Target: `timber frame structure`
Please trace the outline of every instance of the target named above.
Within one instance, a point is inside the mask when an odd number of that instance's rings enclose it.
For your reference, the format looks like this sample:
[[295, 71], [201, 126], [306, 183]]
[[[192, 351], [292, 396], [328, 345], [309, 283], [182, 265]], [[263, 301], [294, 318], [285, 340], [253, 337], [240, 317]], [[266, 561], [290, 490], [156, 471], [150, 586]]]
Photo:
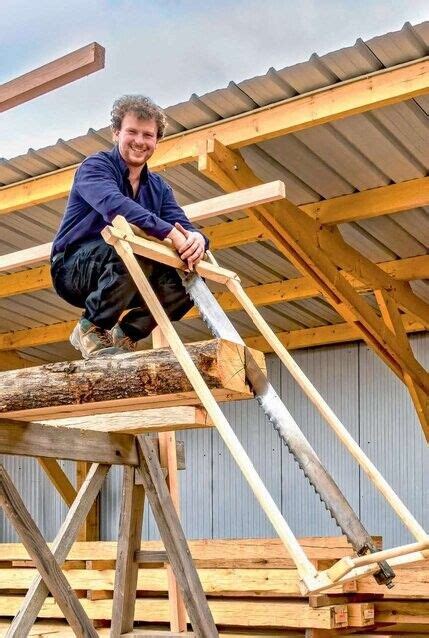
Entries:
[[[70, 458], [94, 461], [62, 527], [50, 550], [3, 467], [0, 472], [0, 500], [4, 510], [18, 532], [24, 545], [40, 574], [33, 582], [7, 634], [8, 638], [27, 635], [49, 590], [77, 636], [85, 637], [98, 635], [60, 569], [97, 494], [111, 464], [125, 464], [111, 631], [111, 638], [143, 635], [133, 627], [144, 498], [148, 498], [162, 537], [169, 561], [181, 588], [195, 636], [199, 638], [215, 638], [218, 634], [180, 524], [175, 505], [167, 487], [155, 447], [133, 424], [129, 435], [125, 422], [119, 435], [109, 433], [109, 415], [104, 414], [104, 432], [91, 431], [90, 415], [109, 410], [134, 409], [172, 404], [195, 403], [206, 411], [205, 425], [213, 423], [221, 435], [295, 564], [304, 592], [315, 593], [376, 573], [381, 562], [386, 560], [391, 566], [417, 562], [428, 557], [429, 537], [386, 482], [296, 364], [245, 293], [236, 274], [220, 267], [214, 259], [198, 264], [197, 272], [209, 280], [224, 284], [237, 299], [294, 377], [415, 538], [415, 543], [362, 556], [343, 558], [327, 569], [319, 572], [309, 560], [263, 484], [197, 368], [169, 320], [135, 258], [136, 253], [183, 270], [184, 264], [171, 248], [138, 236], [124, 218], [118, 217], [103, 232], [104, 239], [113, 245], [123, 260], [156, 320], [163, 337], [177, 359], [194, 392], [194, 400], [188, 394], [170, 389], [171, 398], [148, 392], [144, 383], [137, 393], [126, 392], [127, 399], [100, 400], [97, 388], [93, 397], [85, 390], [88, 403], [77, 401], [70, 383], [71, 398], [64, 403], [48, 380], [49, 369], [42, 370], [46, 395], [31, 390], [33, 372], [30, 368], [15, 387], [12, 372], [1, 375], [6, 389], [2, 394], [2, 421], [0, 451], [49, 458]], [[275, 183], [264, 187], [264, 199], [282, 201], [282, 184]], [[240, 194], [253, 206], [263, 192], [257, 188]], [[181, 429], [175, 408], [166, 418], [173, 429]], [[114, 361], [132, 362], [128, 355], [106, 359], [113, 375]], [[57, 422], [55, 416], [80, 416], [73, 424]], [[226, 195], [220, 204], [231, 206], [234, 199]], [[237, 379], [237, 370], [230, 369], [229, 380]], [[78, 366], [74, 365], [63, 372], [74, 374]], [[240, 367], [247, 359], [242, 352], [238, 362]], [[144, 393], [151, 402], [142, 401], [139, 393]], [[30, 423], [41, 419], [49, 419], [44, 424]]]
[[[280, 333], [280, 339], [289, 348], [362, 338], [407, 386], [425, 435], [429, 439], [428, 375], [413, 355], [407, 333], [427, 330], [429, 326], [428, 303], [411, 289], [410, 282], [429, 278], [429, 258], [427, 254], [375, 264], [343, 239], [337, 226], [423, 206], [429, 203], [429, 177], [422, 177], [298, 206], [287, 199], [240, 209], [247, 217], [204, 227], [214, 250], [262, 241], [288, 262], [302, 277], [248, 287], [248, 295], [258, 306], [305, 300], [314, 296], [325, 299], [344, 323], [335, 320], [332, 326], [323, 326]], [[152, 171], [168, 171], [195, 161], [198, 174], [221, 191], [231, 193], [264, 183], [240, 152], [297, 132], [343, 120], [358, 114], [373, 113], [396, 104], [420, 98], [429, 92], [429, 58], [422, 57], [362, 76], [353, 78], [198, 128], [169, 136], [161, 142], [150, 164]], [[0, 187], [0, 214], [8, 216], [38, 207], [67, 195], [77, 165]], [[39, 264], [46, 261], [50, 247], [46, 244], [28, 249], [26, 254], [0, 256], [0, 271], [8, 273], [1, 278], [1, 293], [2, 298], [41, 291], [51, 286], [48, 266]], [[29, 365], [24, 349], [66, 340], [74, 322], [67, 322], [0, 333], [0, 366], [5, 369]], [[226, 311], [235, 311], [240, 307], [230, 294], [224, 293], [218, 296]], [[262, 350], [271, 349], [265, 340], [249, 336], [246, 343]], [[199, 219], [203, 226], [215, 215], [209, 212]], [[20, 262], [22, 267], [37, 266], [30, 269], [13, 272]], [[184, 207], [195, 221], [192, 204]], [[188, 319], [195, 319], [196, 313], [191, 311]]]

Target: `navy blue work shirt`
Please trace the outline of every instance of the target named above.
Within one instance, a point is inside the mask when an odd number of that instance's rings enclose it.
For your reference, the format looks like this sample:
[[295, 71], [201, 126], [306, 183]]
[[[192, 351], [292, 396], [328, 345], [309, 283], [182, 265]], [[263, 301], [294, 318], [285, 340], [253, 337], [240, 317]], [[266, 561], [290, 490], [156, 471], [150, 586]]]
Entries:
[[[129, 180], [129, 170], [116, 145], [111, 151], [102, 151], [85, 159], [77, 170], [62, 221], [53, 242], [51, 258], [72, 244], [78, 245], [101, 237], [100, 232], [106, 225], [110, 225], [115, 216], [119, 214], [155, 238], [162, 240], [169, 234], [177, 221], [185, 228], [192, 231], [197, 230], [188, 219], [182, 209], [177, 203], [171, 188], [159, 174], [149, 172], [146, 164], [141, 173], [139, 188], [135, 197]], [[207, 249], [209, 241], [205, 237]]]

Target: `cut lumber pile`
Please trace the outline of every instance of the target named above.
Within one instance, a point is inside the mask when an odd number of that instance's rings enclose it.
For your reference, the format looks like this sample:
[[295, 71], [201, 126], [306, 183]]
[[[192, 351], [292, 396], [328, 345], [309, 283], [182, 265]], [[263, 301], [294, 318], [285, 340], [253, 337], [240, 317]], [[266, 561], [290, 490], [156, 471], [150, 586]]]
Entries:
[[[290, 558], [280, 541], [269, 539], [246, 539], [242, 540], [212, 540], [190, 541], [189, 545], [213, 614], [221, 636], [257, 637], [302, 636], [306, 638], [327, 638], [331, 636], [350, 634], [360, 636], [429, 635], [429, 561], [398, 569], [394, 588], [390, 590], [378, 586], [372, 577], [340, 586], [328, 594], [304, 596], [300, 592], [298, 575]], [[113, 595], [116, 542], [81, 542], [74, 545], [62, 568], [71, 586], [77, 592], [83, 606], [102, 636], [108, 635]], [[161, 561], [167, 559], [160, 541], [143, 542], [137, 556], [140, 566], [138, 577], [135, 623], [141, 637], [152, 625], [168, 631], [169, 612], [167, 571]], [[0, 637], [5, 636], [10, 619], [18, 610], [24, 595], [36, 573], [22, 544], [0, 544]], [[320, 568], [327, 567], [340, 558], [354, 553], [345, 538], [341, 537], [304, 538], [299, 541], [311, 559]], [[29, 635], [53, 638], [73, 636], [62, 620], [62, 613], [53, 599], [47, 598], [39, 614], [39, 620]], [[376, 546], [381, 546], [380, 538], [375, 538]]]
[[[126, 410], [192, 405], [200, 402], [176, 358], [168, 347], [109, 357], [99, 357], [88, 360], [54, 363], [41, 366], [8, 371], [0, 373], [0, 417], [29, 421], [63, 418]], [[209, 388], [219, 402], [253, 397], [246, 382], [244, 346], [219, 339], [207, 341], [188, 344], [187, 349]], [[252, 351], [260, 366], [265, 369], [263, 353]]]

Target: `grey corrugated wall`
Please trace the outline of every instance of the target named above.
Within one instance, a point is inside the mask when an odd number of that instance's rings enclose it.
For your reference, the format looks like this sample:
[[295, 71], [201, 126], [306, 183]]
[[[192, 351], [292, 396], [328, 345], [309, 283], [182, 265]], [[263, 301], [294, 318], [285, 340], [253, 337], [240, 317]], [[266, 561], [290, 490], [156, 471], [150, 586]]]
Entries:
[[[296, 352], [295, 358], [368, 454], [421, 523], [429, 527], [428, 487], [429, 453], [406, 390], [381, 361], [363, 344], [355, 343]], [[177, 433], [186, 443], [187, 470], [180, 473], [183, 523], [188, 538], [251, 537], [275, 536], [274, 532], [215, 430], [196, 430]], [[273, 430], [252, 401], [225, 404], [224, 411], [270, 491], [297, 535], [337, 534], [337, 529]], [[271, 381], [371, 533], [384, 535], [386, 546], [408, 542], [410, 537], [324, 422], [277, 360], [269, 356], [268, 367]], [[3, 461], [16, 482], [27, 505], [48, 539], [52, 539], [65, 515], [65, 508], [34, 460], [8, 456]], [[102, 539], [114, 539], [117, 533], [121, 475], [120, 468], [113, 468], [102, 492]], [[416, 355], [425, 366], [429, 366], [429, 334], [412, 338]], [[1, 512], [0, 525], [0, 541], [17, 540]], [[145, 519], [144, 537], [156, 538], [157, 532], [152, 516]], [[70, 473], [73, 464], [65, 462], [64, 466]]]

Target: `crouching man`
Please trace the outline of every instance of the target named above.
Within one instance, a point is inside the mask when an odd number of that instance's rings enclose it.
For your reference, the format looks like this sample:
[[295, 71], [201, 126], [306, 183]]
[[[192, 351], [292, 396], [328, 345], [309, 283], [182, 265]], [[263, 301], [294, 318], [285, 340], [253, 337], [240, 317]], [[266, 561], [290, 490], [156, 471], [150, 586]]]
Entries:
[[[72, 344], [85, 358], [134, 351], [137, 341], [149, 335], [156, 323], [138, 291], [130, 274], [112, 246], [105, 243], [100, 233], [119, 214], [151, 236], [161, 240], [168, 237], [178, 253], [191, 270], [202, 259], [208, 244], [207, 239], [192, 225], [176, 202], [171, 187], [157, 174], [149, 172], [147, 164], [165, 130], [166, 118], [161, 109], [145, 96], [122, 96], [113, 105], [111, 123], [115, 145], [111, 151], [103, 151], [86, 158], [77, 170], [64, 215], [53, 243], [51, 258], [51, 272], [54, 287], [59, 296], [71, 304], [85, 310], [69, 338]], [[192, 306], [176, 270], [138, 255], [138, 260], [168, 315], [171, 320], [179, 320]]]

